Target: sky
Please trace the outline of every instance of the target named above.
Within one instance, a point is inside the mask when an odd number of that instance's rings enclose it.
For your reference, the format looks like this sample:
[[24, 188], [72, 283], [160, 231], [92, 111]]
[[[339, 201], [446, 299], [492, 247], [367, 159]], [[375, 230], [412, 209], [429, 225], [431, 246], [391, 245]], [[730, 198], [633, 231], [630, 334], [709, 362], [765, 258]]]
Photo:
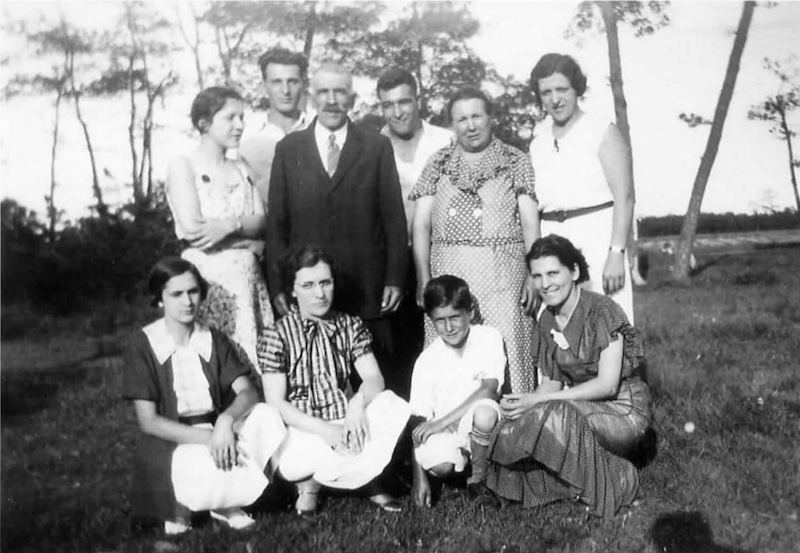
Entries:
[[[624, 83], [631, 127], [638, 216], [684, 214], [710, 126], [690, 128], [677, 116], [686, 111], [712, 118], [741, 11], [742, 2], [675, 2], [668, 7], [671, 24], [648, 37], [636, 38], [630, 30], [621, 27], [621, 48]], [[764, 57], [784, 61], [797, 72], [796, 83], [800, 78], [800, 2], [780, 2], [771, 7], [757, 6], [717, 158], [706, 190], [703, 211], [748, 213], [794, 207], [785, 142], [769, 133], [769, 123], [747, 119], [748, 108], [781, 88], [780, 81], [764, 68]], [[569, 53], [578, 60], [590, 80], [583, 107], [614, 120], [605, 37], [594, 32], [583, 36], [580, 44], [563, 36], [577, 8], [574, 2], [472, 2], [471, 11], [481, 24], [481, 32], [468, 43], [501, 72], [525, 81], [538, 58], [546, 52]], [[53, 119], [53, 95], [18, 97], [0, 103], [0, 187], [3, 197], [11, 197], [42, 215], [50, 182], [49, 168]], [[96, 147], [101, 179], [109, 203], [125, 201], [132, 194], [126, 184], [130, 164], [126, 138], [127, 108], [124, 98], [109, 100], [85, 100], [85, 113]], [[57, 203], [69, 219], [84, 215], [92, 202], [88, 159], [80, 128], [69, 104], [63, 106], [59, 148]], [[194, 92], [191, 62], [185, 55], [175, 54], [170, 64], [186, 75], [186, 88], [168, 97], [157, 116], [154, 158], [156, 179], [163, 179], [171, 157], [192, 149], [195, 139], [186, 115]], [[92, 2], [69, 0], [50, 2], [1, 0], [0, 13], [4, 24], [15, 21], [58, 18], [59, 13], [83, 26], [111, 31], [120, 2]], [[29, 68], [34, 59], [10, 33], [0, 30], [0, 50], [7, 61], [0, 65], [0, 82], [5, 83], [16, 72]], [[793, 130], [800, 130], [800, 109], [789, 119]], [[249, 118], [248, 133], [258, 128], [258, 113]], [[370, 99], [372, 85], [366, 84], [359, 90], [366, 101]], [[392, 2], [390, 10], [401, 11], [406, 3]], [[167, 10], [176, 4], [160, 2]]]

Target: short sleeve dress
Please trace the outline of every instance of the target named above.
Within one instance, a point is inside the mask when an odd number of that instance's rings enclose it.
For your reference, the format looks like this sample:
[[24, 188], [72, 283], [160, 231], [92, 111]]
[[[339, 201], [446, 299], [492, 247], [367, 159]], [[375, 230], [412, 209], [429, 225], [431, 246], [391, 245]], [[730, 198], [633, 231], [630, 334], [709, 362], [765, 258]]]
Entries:
[[[254, 370], [257, 365], [256, 340], [264, 328], [273, 324], [274, 319], [263, 271], [256, 254], [244, 247], [232, 247], [208, 251], [189, 247], [181, 253], [182, 257], [196, 265], [201, 274], [209, 282], [209, 292], [198, 313], [198, 320], [222, 332], [232, 340], [241, 358]], [[207, 175], [195, 174], [195, 182], [202, 216], [211, 219], [244, 217], [255, 213], [255, 203], [261, 201], [241, 162], [236, 161], [239, 179], [234, 182], [226, 183], [213, 182]], [[179, 239], [184, 238], [185, 233], [176, 220], [176, 233]]]
[[639, 375], [643, 362], [643, 354], [636, 331], [629, 323], [620, 306], [610, 298], [582, 289], [577, 306], [563, 332], [558, 329], [551, 311], [545, 310], [539, 320], [537, 366], [550, 378], [574, 386], [597, 377], [601, 352], [618, 337], [624, 341], [620, 388], [615, 398], [600, 401], [556, 400], [539, 403], [517, 420], [503, 420], [495, 431], [491, 448], [491, 467], [487, 485], [499, 495], [534, 507], [561, 499], [579, 499], [600, 516], [612, 516], [620, 507], [632, 503], [638, 489], [638, 475], [632, 463], [626, 459], [645, 434], [651, 420], [649, 390]]
[[[130, 494], [133, 518], [143, 519], [172, 520], [179, 516], [188, 517], [189, 510], [176, 501], [171, 477], [172, 455], [178, 444], [139, 432], [137, 439], [132, 486]], [[173, 384], [173, 374], [170, 358], [161, 365], [144, 331], [138, 331], [129, 341], [124, 351], [123, 398], [129, 400], [145, 400], [155, 402], [157, 414], [178, 422], [177, 400]], [[240, 376], [249, 374], [249, 370], [240, 360], [226, 337], [211, 328], [212, 344], [210, 357], [208, 361], [201, 358], [201, 366], [209, 385], [209, 390], [216, 414], [223, 412], [236, 397], [231, 384]]]
[[[477, 301], [482, 323], [497, 328], [502, 334], [507, 351], [509, 370], [506, 381], [514, 391], [533, 390], [534, 382], [532, 347], [533, 319], [525, 315], [519, 300], [527, 272], [521, 222], [517, 200], [519, 195], [526, 194], [536, 199], [533, 168], [524, 153], [494, 137], [479, 162], [471, 168], [463, 157], [457, 143], [442, 149], [431, 158], [411, 194], [411, 199], [434, 195], [431, 238], [430, 269], [432, 277], [448, 274], [464, 278]], [[426, 317], [426, 346], [436, 337], [433, 327]]]

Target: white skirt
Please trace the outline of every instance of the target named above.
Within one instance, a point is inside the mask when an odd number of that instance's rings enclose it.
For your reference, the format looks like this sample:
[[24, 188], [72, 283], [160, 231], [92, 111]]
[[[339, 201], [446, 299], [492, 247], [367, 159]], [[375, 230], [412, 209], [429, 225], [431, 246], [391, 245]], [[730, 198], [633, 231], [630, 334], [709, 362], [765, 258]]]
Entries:
[[[590, 214], [574, 217], [561, 222], [555, 221], [541, 221], [541, 233], [543, 237], [553, 233], [569, 239], [582, 252], [589, 266], [589, 282], [584, 282], [581, 286], [594, 292], [605, 295], [603, 288], [603, 272], [611, 243], [613, 216], [613, 208], [608, 208]], [[619, 290], [610, 296], [621, 306], [632, 326], [634, 324], [633, 301], [633, 289], [628, 256], [624, 255], [624, 270], [625, 282], [623, 288]]]
[[[366, 408], [366, 413], [370, 437], [359, 454], [355, 454], [334, 450], [318, 435], [289, 426], [285, 440], [275, 455], [276, 465], [285, 479], [291, 482], [301, 481], [312, 477], [321, 484], [328, 487], [340, 489], [354, 489], [362, 487], [380, 475], [391, 459], [395, 448], [410, 416], [409, 404], [390, 391], [384, 391], [377, 395]], [[343, 424], [343, 420], [338, 420], [335, 424]]]
[[202, 511], [250, 505], [260, 497], [269, 482], [265, 469], [270, 458], [284, 440], [287, 431], [277, 409], [259, 402], [247, 417], [238, 434], [239, 442], [247, 457], [242, 464], [226, 472], [217, 468], [205, 444], [182, 444], [177, 446], [172, 458], [172, 480], [176, 500], [193, 511]]

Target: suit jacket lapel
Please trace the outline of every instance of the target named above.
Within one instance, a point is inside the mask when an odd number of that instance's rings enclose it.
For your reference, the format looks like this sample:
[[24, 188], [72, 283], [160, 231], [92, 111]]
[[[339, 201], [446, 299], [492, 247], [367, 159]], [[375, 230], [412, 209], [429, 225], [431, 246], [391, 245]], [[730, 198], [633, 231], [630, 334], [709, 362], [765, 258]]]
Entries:
[[316, 172], [321, 178], [330, 179], [325, 169], [319, 153], [316, 141], [315, 135], [316, 117], [306, 129], [298, 132], [303, 134], [304, 146], [301, 153], [307, 166]]
[[334, 188], [340, 184], [345, 174], [358, 158], [363, 147], [363, 139], [361, 134], [357, 128], [348, 120], [348, 129], [346, 141], [342, 149], [336, 172], [333, 176], [332, 181], [332, 185]]

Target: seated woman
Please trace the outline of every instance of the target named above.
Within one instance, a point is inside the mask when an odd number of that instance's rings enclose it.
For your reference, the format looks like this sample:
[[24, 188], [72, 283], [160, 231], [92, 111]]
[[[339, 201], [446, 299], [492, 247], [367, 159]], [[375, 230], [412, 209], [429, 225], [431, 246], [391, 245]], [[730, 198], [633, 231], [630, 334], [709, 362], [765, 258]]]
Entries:
[[651, 419], [648, 387], [639, 375], [643, 362], [643, 354], [636, 331], [629, 323], [621, 307], [610, 297], [582, 289], [578, 285], [588, 278], [588, 268], [582, 253], [566, 238], [550, 235], [535, 241], [526, 257], [536, 288], [546, 308], [539, 319], [537, 364], [543, 375], [541, 383], [532, 393], [506, 394], [500, 403], [505, 418], [496, 429], [491, 447], [491, 465], [487, 486], [500, 496], [534, 506], [562, 499], [576, 499], [588, 505], [596, 515], [611, 516], [621, 507], [633, 502], [639, 487], [638, 474], [632, 463], [626, 459], [644, 435]]
[[[298, 515], [305, 517], [316, 513], [318, 495], [322, 486], [352, 490], [366, 486], [371, 500], [387, 511], [401, 511], [400, 503], [379, 489], [375, 481], [389, 462], [410, 414], [408, 404], [391, 392], [384, 390], [384, 380], [371, 349], [371, 336], [360, 318], [332, 311], [335, 285], [332, 259], [318, 247], [305, 245], [290, 251], [283, 264], [287, 294], [296, 304], [274, 327], [265, 330], [258, 342], [259, 365], [266, 401], [280, 412], [288, 429], [286, 440], [275, 456], [275, 467], [287, 481], [296, 483], [298, 494], [295, 509]], [[357, 391], [352, 388], [351, 374], [354, 369], [362, 381]]]
[[240, 508], [255, 502], [269, 483], [263, 470], [287, 433], [279, 414], [274, 408], [258, 402], [258, 395], [248, 376], [249, 370], [239, 359], [225, 335], [196, 323], [198, 309], [207, 292], [207, 285], [194, 265], [178, 257], [165, 257], [154, 266], [148, 282], [153, 304], [163, 309], [163, 317], [135, 334], [128, 345], [124, 359], [123, 396], [133, 402], [140, 429], [131, 497], [134, 518], [164, 521], [165, 532], [175, 534], [189, 530], [191, 512], [210, 510], [212, 517], [236, 529], [245, 528], [255, 521]]

